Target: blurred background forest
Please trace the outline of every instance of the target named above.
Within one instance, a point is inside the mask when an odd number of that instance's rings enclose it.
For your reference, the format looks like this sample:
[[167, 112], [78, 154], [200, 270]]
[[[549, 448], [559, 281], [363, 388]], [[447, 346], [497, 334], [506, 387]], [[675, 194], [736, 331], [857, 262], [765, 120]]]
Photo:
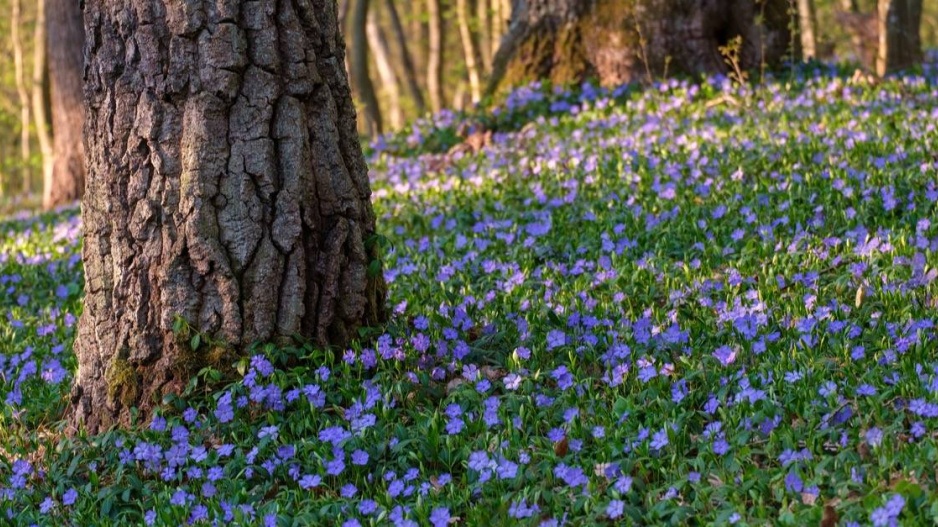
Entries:
[[[448, 109], [465, 110], [499, 90], [505, 64], [499, 69], [497, 56], [507, 39], [512, 17], [524, 0], [340, 0], [338, 6], [346, 36], [347, 58], [362, 135], [369, 137], [400, 128], [413, 120]], [[0, 0], [0, 193], [7, 208], [30, 207], [44, 200], [47, 208], [80, 198], [81, 173], [71, 189], [49, 196], [58, 135], [67, 136], [73, 144], [80, 132], [61, 132], [68, 126], [81, 128], [80, 108], [56, 101], [52, 90], [58, 69], [72, 69], [72, 75], [80, 75], [79, 47], [61, 26], [81, 14], [65, 0], [14, 0]], [[877, 0], [789, 0], [788, 13], [792, 30], [791, 56], [798, 60], [837, 61], [875, 72], [878, 33]], [[922, 1], [920, 26], [921, 48], [928, 50], [938, 46], [938, 2]], [[69, 120], [56, 121], [56, 113], [78, 113]], [[80, 28], [80, 19], [71, 26]], [[72, 167], [72, 173], [83, 169]]]

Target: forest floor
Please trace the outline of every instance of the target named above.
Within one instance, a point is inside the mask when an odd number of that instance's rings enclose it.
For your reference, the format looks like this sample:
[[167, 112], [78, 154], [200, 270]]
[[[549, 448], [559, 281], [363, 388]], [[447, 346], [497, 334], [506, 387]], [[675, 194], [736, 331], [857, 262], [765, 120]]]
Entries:
[[[0, 516], [17, 525], [167, 525], [219, 523], [274, 525], [576, 525], [633, 524], [918, 525], [938, 519], [938, 355], [935, 320], [938, 309], [938, 76], [928, 67], [925, 74], [873, 83], [829, 70], [798, 73], [755, 88], [716, 78], [699, 84], [671, 81], [646, 89], [556, 91], [534, 86], [517, 91], [498, 111], [468, 118], [446, 114], [378, 143], [370, 154], [393, 318], [346, 353], [264, 347], [235, 366], [242, 378], [223, 383], [219, 372], [204, 370], [181, 397], [169, 398], [162, 414], [133, 431], [113, 431], [94, 438], [64, 439], [59, 424], [75, 362], [71, 346], [83, 288], [77, 210], [11, 219], [0, 225], [0, 397]], [[443, 155], [466, 128], [466, 121], [504, 130]]]

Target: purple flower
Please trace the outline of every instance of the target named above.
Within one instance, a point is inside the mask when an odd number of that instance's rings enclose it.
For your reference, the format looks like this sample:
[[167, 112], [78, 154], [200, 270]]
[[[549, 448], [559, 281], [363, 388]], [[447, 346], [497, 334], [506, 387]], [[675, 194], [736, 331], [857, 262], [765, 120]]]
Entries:
[[786, 475], [785, 480], [785, 485], [786, 489], [792, 492], [799, 493], [803, 490], [803, 482], [800, 476], [796, 472], [792, 471]]
[[719, 361], [721, 365], [728, 366], [736, 361], [736, 352], [728, 346], [722, 346], [713, 351], [713, 356]]
[[883, 438], [883, 432], [879, 428], [873, 427], [868, 430], [864, 435], [865, 440], [871, 447], [875, 447], [879, 446], [882, 442]]
[[624, 507], [624, 502], [620, 500], [613, 500], [607, 505], [606, 512], [607, 516], [611, 519], [616, 519], [623, 515]]
[[369, 459], [368, 453], [362, 450], [355, 450], [352, 454], [351, 458], [354, 465], [362, 466], [367, 464]]
[[451, 517], [448, 509], [444, 507], [434, 509], [431, 513], [429, 520], [433, 527], [446, 527], [449, 522]]
[[557, 330], [551, 330], [547, 335], [546, 342], [547, 342], [546, 346], [547, 350], [552, 350], [556, 348], [564, 345], [566, 340], [566, 335], [563, 331]]
[[655, 433], [652, 438], [650, 445], [653, 449], [658, 450], [662, 449], [669, 444], [667, 429], [663, 428]]
[[65, 492], [63, 496], [62, 502], [65, 506], [69, 506], [75, 503], [78, 496], [78, 492], [73, 488]]

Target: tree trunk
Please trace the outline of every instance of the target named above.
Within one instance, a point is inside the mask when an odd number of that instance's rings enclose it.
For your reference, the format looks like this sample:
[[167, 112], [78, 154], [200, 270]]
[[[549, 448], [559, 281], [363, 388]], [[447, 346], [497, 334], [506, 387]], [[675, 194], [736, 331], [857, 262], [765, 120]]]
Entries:
[[471, 11], [469, 3], [469, 0], [456, 0], [456, 5], [457, 17], [469, 82], [471, 99], [473, 103], [477, 103], [481, 100], [482, 88], [479, 66], [481, 59], [479, 53], [479, 48], [475, 33], [472, 29], [470, 22]]
[[53, 142], [49, 127], [49, 118], [45, 91], [47, 76], [47, 49], [45, 0], [37, 0], [37, 16], [34, 29], [33, 68], [31, 95], [32, 111], [42, 158], [43, 178], [43, 202], [45, 207], [48, 194], [51, 188], [54, 162]]
[[427, 82], [427, 86], [432, 112], [437, 113], [442, 110], [444, 98], [442, 79], [442, 64], [443, 58], [442, 13], [440, 7], [440, 0], [427, 0], [428, 22]]
[[812, 60], [817, 58], [816, 19], [813, 0], [798, 0], [797, 6], [799, 19], [799, 33], [801, 46], [802, 56], [804, 60]]
[[513, 12], [508, 31], [495, 58], [489, 92], [544, 77], [559, 85], [596, 77], [602, 84], [615, 85], [646, 77], [648, 71], [656, 77], [668, 72], [692, 74], [726, 72], [727, 68], [719, 49], [738, 36], [743, 38], [740, 53], [741, 66], [746, 69], [781, 63], [788, 50], [790, 38], [787, 0], [713, 0], [706, 2], [687, 2], [683, 0], [519, 0]]
[[376, 15], [373, 10], [368, 13], [366, 29], [369, 48], [373, 52], [378, 73], [381, 80], [382, 90], [386, 95], [389, 108], [388, 115], [392, 129], [399, 129], [403, 124], [404, 120], [400, 100], [399, 82], [391, 62], [390, 50], [385, 36], [378, 23]]
[[367, 34], [366, 29], [369, 4], [370, 0], [354, 0], [350, 31], [351, 39], [350, 70], [352, 85], [363, 106], [363, 115], [368, 136], [374, 137], [382, 133], [383, 128], [380, 108], [369, 71]]
[[419, 85], [417, 73], [413, 62], [405, 33], [393, 0], [386, 0], [385, 4], [391, 24], [391, 27], [401, 60], [403, 75], [407, 88], [418, 114], [423, 115], [425, 111], [425, 104], [421, 90]]
[[876, 63], [876, 70], [878, 75], [883, 76], [888, 73], [909, 68], [920, 62], [922, 54], [921, 50], [920, 27], [922, 11], [922, 0], [878, 0], [878, 20], [879, 46]]
[[12, 0], [11, 27], [11, 38], [14, 55], [14, 72], [17, 92], [20, 105], [20, 151], [22, 162], [21, 170], [22, 184], [22, 193], [29, 194], [32, 190], [32, 176], [30, 168], [31, 162], [30, 135], [30, 98], [26, 83], [22, 39], [20, 34], [22, 22], [21, 0]]
[[45, 0], [47, 4], [48, 52], [49, 74], [51, 85], [54, 163], [52, 169], [52, 182], [44, 195], [44, 206], [48, 208], [72, 202], [82, 197], [85, 184], [85, 167], [83, 137], [84, 110], [83, 103], [83, 60], [84, 33], [80, 3], [70, 0]]
[[[85, 298], [76, 341], [78, 368], [71, 397], [71, 424], [95, 432], [116, 424], [127, 425], [134, 405], [144, 419], [166, 394], [182, 391], [193, 372], [207, 365], [223, 368], [255, 341], [286, 342], [296, 335], [321, 346], [346, 346], [361, 325], [383, 321], [385, 288], [380, 266], [367, 170], [356, 129], [356, 117], [343, 60], [345, 47], [337, 25], [336, 0], [257, 1], [221, 0], [190, 9], [191, 3], [139, 0], [130, 8], [124, 0], [86, 0], [84, 11], [87, 63], [85, 68], [87, 185], [83, 206]], [[199, 334], [201, 343], [183, 338]]]
[[480, 68], [482, 72], [487, 72], [492, 58], [491, 37], [490, 9], [488, 0], [475, 0], [476, 10], [476, 16], [478, 31], [478, 46], [481, 59], [480, 62]]
[[[428, 39], [428, 25], [423, 8], [425, 7], [425, 3], [421, 1], [413, 1], [403, 3], [404, 8], [403, 15], [408, 29], [407, 38], [411, 44], [409, 48], [415, 71], [426, 72], [426, 55], [425, 51]], [[417, 78], [419, 84], [423, 89], [425, 79], [424, 75], [419, 75]], [[394, 3], [395, 0], [388, 0], [387, 3]]]
[[506, 13], [502, 8], [504, 3], [500, 0], [492, 0], [491, 28], [491, 32], [490, 36], [491, 40], [491, 57], [487, 60], [489, 64], [489, 71], [491, 71], [494, 60], [500, 47], [505, 30], [507, 26], [507, 21], [510, 17], [510, 9]]
[[839, 8], [834, 15], [846, 29], [850, 37], [852, 46], [857, 59], [863, 67], [871, 70], [875, 68], [875, 64], [879, 41], [877, 16], [872, 13], [861, 13], [856, 0], [841, 0]]

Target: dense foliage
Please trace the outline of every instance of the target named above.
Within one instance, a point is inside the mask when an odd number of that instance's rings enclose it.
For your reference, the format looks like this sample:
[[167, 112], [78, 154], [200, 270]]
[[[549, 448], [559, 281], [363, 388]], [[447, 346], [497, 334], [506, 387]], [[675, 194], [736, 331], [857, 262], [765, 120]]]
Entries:
[[[532, 120], [494, 137], [479, 153], [439, 154], [430, 129], [389, 140], [408, 145], [409, 158], [374, 149], [375, 194], [394, 316], [387, 326], [363, 332], [362, 345], [343, 353], [264, 346], [235, 366], [237, 381], [205, 368], [184, 396], [167, 398], [164, 412], [134, 431], [66, 439], [59, 423], [75, 361], [71, 346], [82, 290], [78, 212], [8, 220], [0, 246], [0, 396], [0, 513], [16, 524], [73, 525], [111, 524], [408, 525], [774, 524], [913, 525], [937, 519], [938, 360], [934, 322], [938, 300], [937, 158], [938, 77], [927, 73], [871, 84], [824, 71], [750, 87], [715, 78], [698, 85], [672, 81], [641, 90], [556, 92], [535, 86], [518, 93], [501, 118]], [[180, 324], [179, 330], [196, 348], [210, 345]]]

